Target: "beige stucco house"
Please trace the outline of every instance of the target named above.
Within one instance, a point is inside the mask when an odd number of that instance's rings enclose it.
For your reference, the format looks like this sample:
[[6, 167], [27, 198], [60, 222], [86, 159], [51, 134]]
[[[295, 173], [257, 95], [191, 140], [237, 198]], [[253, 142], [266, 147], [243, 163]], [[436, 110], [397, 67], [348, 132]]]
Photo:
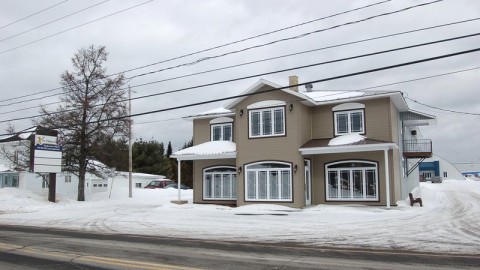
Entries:
[[188, 118], [193, 121], [193, 136], [194, 146], [176, 152], [171, 156], [179, 161], [194, 160], [194, 203], [230, 204], [238, 206], [255, 203], [272, 203], [299, 208], [314, 204], [348, 204], [383, 205], [389, 207], [405, 197], [418, 182], [418, 173], [411, 173], [419, 159], [431, 156], [431, 141], [420, 139], [417, 134], [418, 126], [431, 124], [436, 120], [434, 116], [410, 110], [400, 92], [370, 91], [329, 92], [311, 90], [311, 86], [299, 92], [297, 76], [291, 76], [289, 89], [263, 79], [255, 83], [238, 98], [230, 101], [223, 108], [195, 115]]

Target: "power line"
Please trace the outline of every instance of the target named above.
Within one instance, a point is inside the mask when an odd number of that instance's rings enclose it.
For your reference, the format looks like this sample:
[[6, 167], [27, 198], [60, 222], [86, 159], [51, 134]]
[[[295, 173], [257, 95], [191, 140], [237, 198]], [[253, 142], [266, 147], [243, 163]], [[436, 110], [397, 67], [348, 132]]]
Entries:
[[[93, 123], [113, 120], [117, 120], [162, 112], [196, 106], [243, 97], [275, 91], [292, 87], [334, 80], [366, 74], [412, 65], [457, 56], [476, 52], [480, 51], [479, 47], [474, 49], [468, 50], [427, 58], [421, 59], [383, 67], [365, 70], [357, 72], [340, 75], [293, 85], [266, 90], [259, 92], [243, 94], [212, 100], [183, 105], [151, 111], [106, 119], [93, 122]], [[48, 114], [32, 116], [0, 121], [0, 123], [7, 122], [29, 119], [55, 114], [57, 112], [53, 112]], [[167, 93], [165, 92], [130, 99], [131, 100], [161, 95]], [[186, 89], [193, 89], [205, 86], [195, 86]], [[210, 84], [210, 85], [223, 83], [226, 81]]]
[[[217, 84], [231, 82], [241, 80], [278, 73], [316, 66], [334, 63], [377, 55], [382, 54], [403, 50], [424, 46], [426, 46], [455, 40], [472, 37], [480, 35], [480, 33], [472, 34], [434, 41], [402, 47], [365, 54], [359, 55], [327, 61], [312, 64], [274, 71], [252, 75], [228, 80], [198, 86], [194, 87], [197, 88], [215, 85]], [[160, 93], [162, 95], [183, 91], [190, 90], [193, 88], [184, 88]], [[15, 102], [8, 104], [2, 106], [5, 106], [27, 102], [33, 100], [38, 100], [36, 99], [30, 99], [30, 100]], [[126, 88], [121, 88], [118, 90], [125, 90], [129, 88], [133, 88], [146, 85], [145, 84], [130, 86]], [[138, 97], [131, 100], [149, 97], [159, 95], [158, 93], [150, 95]], [[129, 101], [127, 100], [121, 100], [120, 102]], [[46, 97], [55, 96], [57, 95], [55, 94]], [[99, 104], [100, 106], [105, 104]], [[73, 111], [73, 109], [67, 111]], [[48, 104], [51, 105], [52, 103]]]
[[144, 2], [130, 7], [110, 14], [96, 19], [67, 29], [48, 36], [32, 41], [16, 47], [8, 49], [4, 51], [1, 51], [0, 54], [2, 54], [30, 45], [49, 38], [59, 35], [64, 33], [84, 26], [93, 23], [107, 18], [118, 14], [129, 10], [146, 4], [155, 0], [150, 0], [145, 2]]
[[[289, 54], [268, 58], [258, 60], [224, 67], [200, 72], [179, 76], [132, 86], [132, 87], [136, 87], [148, 85], [182, 78], [209, 73], [212, 72], [256, 63], [278, 59], [291, 56], [294, 56], [307, 53], [315, 52], [328, 49], [345, 46], [390, 37], [412, 33], [422, 31], [465, 23], [480, 20], [480, 16], [476, 18], [468, 19], [444, 24], [421, 28], [379, 36], [355, 41], [333, 45], [328, 46], [296, 53]], [[32, 94], [25, 95], [2, 100], [0, 102], [3, 102], [36, 95], [62, 89], [62, 87], [57, 87], [59, 88], [55, 88], [43, 91]], [[32, 101], [36, 101], [39, 99], [55, 96], [58, 94], [54, 94], [43, 97], [27, 100], [20, 102], [13, 103], [2, 105], [0, 106], [5, 106]], [[158, 71], [149, 72], [139, 75], [145, 75], [154, 73], [166, 70], [166, 69], [156, 70]], [[172, 67], [167, 69], [169, 69], [174, 68]], [[51, 103], [47, 105], [54, 104]]]
[[[160, 71], [168, 70], [174, 68], [184, 66], [189, 66], [193, 65], [209, 60], [243, 52], [250, 50], [267, 46], [282, 42], [289, 41], [305, 37], [310, 35], [319, 33], [350, 25], [360, 23], [371, 20], [377, 18], [390, 15], [407, 11], [411, 9], [425, 6], [429, 5], [443, 1], [444, 0], [436, 0], [436, 1], [414, 5], [405, 8], [390, 12], [383, 13], [368, 17], [362, 19], [341, 24], [313, 31], [290, 37], [284, 38], [261, 44], [221, 54], [215, 56], [207, 57], [200, 58], [195, 61], [168, 68], [162, 69]], [[151, 64], [147, 66], [150, 66], [166, 62], [164, 61]], [[130, 79], [144, 75], [142, 74], [130, 77]], [[123, 72], [129, 72], [133, 70], [127, 70]], [[119, 73], [115, 73], [112, 75], [116, 75]]]
[[89, 9], [105, 3], [109, 1], [110, 0], [105, 0], [105, 1], [98, 3], [83, 9], [77, 11], [70, 14], [56, 19], [49, 22], [43, 24], [39, 26], [26, 30], [22, 32], [6, 38], [0, 39], [0, 42], [4, 42], [5, 41], [21, 35], [32, 31], [48, 25], [66, 18], [70, 17], [74, 15], [82, 12]]
[[330, 15], [297, 24], [268, 32], [253, 36], [230, 42], [212, 47], [183, 55], [164, 60], [159, 61], [154, 63], [138, 67], [126, 70], [112, 74], [112, 75], [116, 75], [120, 73], [128, 72], [148, 67], [180, 59], [205, 52], [220, 48], [239, 43], [275, 33], [294, 28], [311, 23], [331, 18], [364, 9], [392, 1], [388, 0], [386, 1], [382, 1], [371, 4], [357, 8], [348, 10]]
[[[328, 64], [350, 60], [371, 56], [393, 52], [403, 50], [419, 47], [425, 46], [451, 41], [467, 38], [478, 36], [480, 35], [480, 33], [475, 33], [473, 34], [465, 35], [461, 36], [429, 42], [407, 46], [395, 48], [394, 49], [379, 51], [371, 53], [365, 54], [349, 57], [328, 61], [298, 67], [276, 71], [258, 74], [253, 76], [254, 77], [269, 75], [282, 72], [289, 71], [296, 69], [311, 67], [321, 65]], [[8, 106], [21, 103], [38, 100], [38, 98], [32, 98], [34, 99], [25, 100], [2, 105], [0, 107], [4, 106]], [[144, 86], [153, 83], [147, 83], [145, 84], [130, 86], [131, 88], [135, 88], [140, 86]], [[57, 94], [54, 94], [43, 97], [44, 98], [48, 97], [57, 96]], [[250, 76], [248, 77], [244, 77], [241, 79], [247, 79], [252, 77]], [[125, 90], [128, 88], [121, 88], [118, 90]], [[169, 80], [165, 79], [161, 81]], [[226, 69], [225, 67], [221, 69]], [[220, 70], [219, 68], [215, 70]]]
[[34, 16], [45, 11], [55, 7], [68, 1], [69, 0], [64, 0], [66, 1], [63, 1], [54, 5], [48, 7], [42, 10], [36, 12], [27, 16], [10, 23], [7, 24], [0, 27], [0, 30], [14, 24], [26, 19]]
[[475, 113], [459, 111], [454, 110], [446, 109], [441, 108], [426, 104], [410, 98], [408, 97], [404, 97], [418, 104], [431, 108], [442, 111], [459, 114], [469, 115], [480, 116], [480, 113]]
[[[383, 1], [364, 6], [334, 14], [301, 23], [283, 28], [253, 36], [239, 40], [216, 46], [206, 49], [184, 55], [152, 64], [124, 71], [111, 74], [108, 76], [116, 75], [125, 72], [131, 71], [158, 64], [171, 61], [193, 55], [208, 51], [219, 48], [224, 47], [245, 41], [264, 36], [289, 29], [291, 29], [299, 26], [329, 18], [335, 17], [340, 15], [349, 13], [370, 7], [392, 1], [392, 0]], [[36, 94], [40, 94], [45, 92], [49, 92], [62, 89], [62, 87], [57, 87], [59, 88], [55, 88], [35, 93]], [[29, 95], [22, 96], [1, 100], [0, 102], [7, 101], [24, 97]]]
[[[180, 76], [153, 82], [137, 85], [138, 86], [142, 86], [166, 81], [176, 79], [192, 76], [235, 67], [266, 61], [277, 59], [284, 57], [299, 55], [300, 54], [313, 52], [327, 49], [349, 45], [379, 39], [400, 35], [443, 27], [479, 20], [480, 18], [475, 18], [443, 24], [434, 26], [416, 29], [392, 34], [386, 35], [350, 42], [334, 45], [324, 47], [307, 51], [301, 52], [275, 57], [249, 62], [243, 64], [239, 64], [213, 70], [195, 73], [188, 75]], [[166, 68], [154, 71], [136, 75], [127, 79], [133, 79], [133, 78], [147, 75], [184, 66], [188, 66], [205, 60], [205, 59], [192, 62]], [[238, 51], [234, 51], [226, 54], [209, 57], [208, 59], [218, 58], [232, 53], [238, 53]], [[45, 91], [36, 93], [35, 94], [43, 93], [63, 89], [60, 87]], [[26, 95], [16, 98], [12, 98], [5, 100], [0, 100], [0, 102], [25, 97], [30, 95]], [[323, 30], [318, 30], [313, 32], [303, 34], [301, 35], [306, 35], [312, 33]], [[115, 73], [107, 76], [111, 76], [120, 73]], [[409, 9], [413, 8], [413, 6], [406, 8]], [[433, 3], [433, 2], [424, 4], [424, 5]], [[28, 101], [37, 100], [37, 99], [28, 100]], [[250, 50], [251, 48], [245, 48]], [[55, 95], [50, 95], [50, 97]]]

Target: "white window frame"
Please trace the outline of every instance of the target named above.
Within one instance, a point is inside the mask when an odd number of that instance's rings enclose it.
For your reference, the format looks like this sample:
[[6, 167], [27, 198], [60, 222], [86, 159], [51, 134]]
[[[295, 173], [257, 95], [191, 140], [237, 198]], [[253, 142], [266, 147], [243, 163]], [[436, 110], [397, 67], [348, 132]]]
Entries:
[[[220, 140], [217, 141], [233, 141], [233, 124], [231, 123], [220, 123], [218, 124], [212, 124], [211, 127], [211, 141], [214, 141], [214, 127], [220, 127], [220, 132], [221, 132], [220, 136]], [[225, 138], [224, 127], [227, 127], [225, 126], [229, 126], [231, 131], [230, 138], [228, 139]]]
[[[273, 137], [284, 136], [285, 136], [286, 132], [286, 123], [285, 106], [282, 106], [278, 107], [274, 107], [257, 109], [253, 109], [249, 110], [249, 138]], [[257, 135], [253, 135], [252, 132], [253, 128], [252, 127], [253, 122], [252, 119], [252, 115], [257, 112], [260, 113], [260, 127], [259, 134]], [[276, 110], [281, 110], [282, 120], [283, 118], [282, 125], [282, 132], [280, 133], [275, 133], [275, 111], [278, 111]], [[271, 134], [265, 134], [264, 131], [264, 112], [270, 112], [271, 116]]]
[[[203, 200], [219, 200], [223, 201], [228, 200], [237, 200], [237, 179], [236, 168], [231, 166], [217, 166], [213, 167], [208, 167], [203, 170], [203, 180], [202, 184], [203, 188]], [[224, 180], [224, 175], [230, 175], [230, 191], [231, 197], [225, 197], [224, 192], [224, 185], [223, 187]], [[215, 188], [214, 175], [216, 174], [221, 174], [220, 189], [221, 194], [220, 197], [215, 197]], [[207, 198], [207, 175], [211, 175], [212, 180], [210, 184], [211, 192], [211, 196]], [[221, 171], [218, 169], [228, 169], [232, 171]]]
[[65, 183], [70, 183], [72, 182], [72, 178], [71, 174], [66, 174], [65, 173], [64, 178]]
[[[379, 201], [379, 184], [378, 167], [378, 163], [376, 162], [361, 160], [344, 160], [346, 161], [341, 161], [329, 163], [325, 165], [325, 181], [326, 201]], [[329, 185], [330, 181], [329, 176], [329, 172], [336, 172], [339, 176], [341, 171], [349, 171], [349, 175], [350, 197], [342, 198], [341, 191], [342, 189], [337, 188], [337, 197], [330, 197], [330, 190]], [[366, 192], [366, 170], [375, 170], [375, 189], [376, 193], [374, 198], [368, 198]], [[354, 189], [352, 188], [354, 185], [353, 180], [354, 182], [353, 171], [362, 171], [362, 184], [363, 196], [362, 198], [354, 197]], [[328, 168], [333, 165], [343, 164], [344, 163], [364, 163], [373, 165], [375, 166], [361, 167], [354, 167], [348, 166], [336, 168]], [[342, 179], [337, 179], [337, 187], [341, 185], [340, 180]]]
[[[365, 134], [365, 113], [363, 109], [358, 109], [360, 110], [340, 111], [335, 111], [334, 114], [334, 122], [335, 136], [338, 136], [350, 134]], [[346, 114], [347, 116], [347, 132], [343, 132], [341, 134], [338, 130], [338, 124], [337, 115], [341, 115], [339, 114]], [[355, 113], [361, 113], [361, 131], [357, 132], [353, 132], [352, 129], [352, 123], [353, 125], [352, 118], [352, 114], [354, 114]]]
[[[274, 161], [262, 161], [245, 165], [244, 181], [245, 185], [245, 190], [244, 197], [245, 201], [250, 201], [289, 202], [293, 202], [293, 176], [292, 165], [291, 163]], [[259, 185], [258, 187], [259, 171], [266, 172], [266, 198], [259, 198]], [[277, 172], [278, 195], [278, 199], [272, 199], [271, 188], [270, 172]], [[248, 198], [249, 183], [248, 178], [250, 172], [255, 173], [255, 198]], [[288, 172], [289, 177], [288, 182], [289, 189], [288, 194], [288, 198], [282, 198], [283, 191], [281, 175], [282, 175], [282, 172]], [[251, 168], [252, 166], [257, 165], [261, 165], [264, 164], [273, 164], [286, 165], [289, 167], [267, 168]]]

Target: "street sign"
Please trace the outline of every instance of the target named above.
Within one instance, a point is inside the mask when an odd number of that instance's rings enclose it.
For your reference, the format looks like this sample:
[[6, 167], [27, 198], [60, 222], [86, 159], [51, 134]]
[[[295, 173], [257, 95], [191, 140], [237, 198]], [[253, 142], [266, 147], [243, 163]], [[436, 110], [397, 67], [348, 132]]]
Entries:
[[41, 135], [35, 135], [33, 145], [33, 162], [32, 171], [39, 173], [57, 173], [61, 172], [62, 156], [62, 146], [58, 145], [57, 136]]

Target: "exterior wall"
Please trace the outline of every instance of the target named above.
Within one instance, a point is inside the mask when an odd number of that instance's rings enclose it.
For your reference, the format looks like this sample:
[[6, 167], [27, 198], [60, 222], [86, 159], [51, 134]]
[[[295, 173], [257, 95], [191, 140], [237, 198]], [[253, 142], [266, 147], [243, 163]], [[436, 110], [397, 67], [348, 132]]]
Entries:
[[[197, 160], [193, 161], [193, 203], [200, 203], [223, 204], [236, 204], [236, 201], [226, 200], [203, 200], [203, 169], [214, 166], [232, 166], [236, 168], [236, 164], [235, 159], [219, 159], [215, 160]], [[237, 199], [238, 197], [239, 181], [237, 175]]]
[[19, 173], [17, 172], [0, 172], [0, 188], [5, 187], [18, 187], [19, 183]]
[[[310, 139], [310, 108], [300, 103], [297, 97], [281, 91], [276, 91], [250, 96], [236, 105], [235, 110], [237, 112], [235, 125], [237, 149], [237, 167], [242, 166], [242, 173], [237, 175], [238, 187], [237, 193], [238, 205], [243, 205], [251, 203], [263, 203], [258, 201], [252, 202], [245, 202], [245, 165], [255, 162], [264, 161], [280, 161], [290, 163], [293, 167], [297, 165], [297, 171], [295, 174], [292, 168], [292, 194], [293, 202], [273, 202], [269, 201], [266, 203], [274, 203], [294, 207], [301, 207], [305, 206], [304, 182], [303, 158], [299, 152], [299, 148]], [[281, 100], [286, 102], [285, 115], [285, 124], [286, 136], [259, 138], [253, 138], [249, 139], [249, 117], [247, 106], [264, 100]], [[239, 116], [241, 110], [245, 111], [243, 115]], [[291, 111], [289, 109], [290, 104], [294, 105]]]
[[[391, 120], [393, 114], [396, 109], [391, 109], [392, 105], [389, 98], [382, 98], [380, 99], [376, 99], [361, 101], [357, 102], [365, 105], [365, 128], [366, 132], [365, 136], [370, 139], [373, 139], [392, 142], [395, 137], [392, 135], [394, 131], [392, 126], [396, 124], [396, 120]], [[312, 108], [312, 138], [315, 139], [334, 138], [334, 124], [332, 108], [337, 105], [343, 104], [341, 103], [316, 107]]]
[[[375, 151], [373, 152], [343, 153], [339, 154], [317, 155], [312, 156], [312, 204], [334, 204], [357, 203], [365, 205], [386, 205], [386, 197], [385, 188], [386, 184], [385, 177], [384, 151]], [[366, 160], [376, 162], [378, 163], [378, 177], [379, 183], [378, 187], [379, 197], [379, 201], [375, 202], [354, 201], [348, 202], [342, 201], [338, 202], [326, 201], [325, 180], [325, 164], [337, 161], [341, 161], [344, 160]], [[399, 182], [399, 178], [395, 178], [397, 174], [393, 171], [391, 166], [395, 163], [392, 150], [389, 150], [389, 160], [390, 166], [389, 170], [390, 180], [390, 201], [391, 205], [396, 205], [396, 201], [399, 200], [395, 186], [395, 182]]]
[[193, 129], [194, 133], [193, 140], [194, 145], [197, 145], [206, 142], [210, 141], [210, 124], [209, 122], [214, 118], [208, 118], [206, 119], [194, 119], [193, 124]]
[[[78, 177], [71, 173], [71, 182], [65, 182], [65, 173], [58, 173], [56, 179], [56, 194], [60, 195], [60, 196], [72, 199], [76, 199], [77, 197]], [[39, 192], [48, 191], [48, 186], [43, 184], [43, 178], [39, 174], [33, 173], [21, 172], [19, 179], [19, 188], [25, 189], [30, 191]]]

